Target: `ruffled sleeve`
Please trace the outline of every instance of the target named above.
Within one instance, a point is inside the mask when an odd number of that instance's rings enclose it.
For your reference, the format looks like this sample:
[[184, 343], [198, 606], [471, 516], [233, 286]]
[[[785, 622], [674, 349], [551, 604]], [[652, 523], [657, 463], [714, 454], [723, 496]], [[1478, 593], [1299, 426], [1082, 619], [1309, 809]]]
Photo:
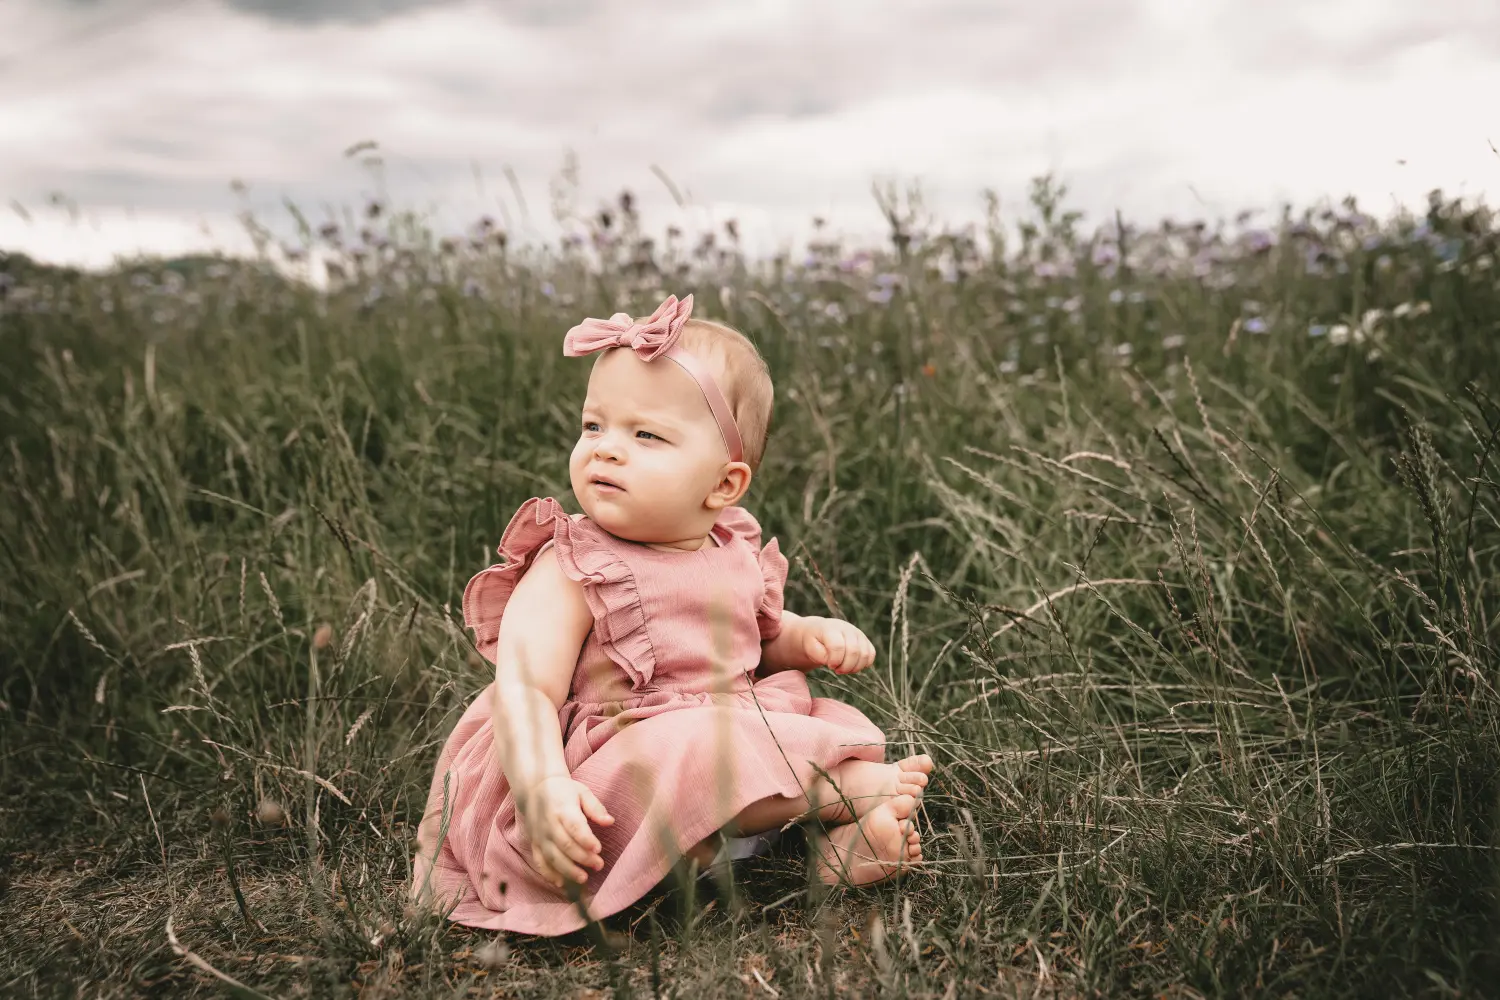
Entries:
[[732, 507], [725, 510], [718, 523], [749, 545], [756, 555], [759, 570], [764, 586], [763, 595], [756, 608], [758, 630], [762, 641], [774, 639], [780, 632], [784, 607], [784, 591], [789, 565], [780, 550], [778, 540], [773, 538], [768, 544], [761, 545], [762, 530], [755, 517], [742, 507]]
[[784, 606], [784, 590], [789, 568], [788, 562], [780, 551], [778, 540], [774, 538], [760, 550], [758, 561], [765, 587], [764, 596], [757, 610], [757, 622], [762, 642], [774, 639], [781, 631]]
[[572, 519], [553, 498], [530, 498], [513, 516], [496, 551], [506, 560], [474, 575], [465, 588], [463, 603], [465, 625], [475, 631], [477, 651], [492, 663], [497, 660], [498, 636], [503, 612], [518, 583], [548, 541], [554, 542], [559, 566], [567, 577], [581, 584], [594, 621], [594, 633], [604, 651], [630, 676], [635, 687], [645, 685], [654, 673], [655, 659], [634, 574], [610, 545], [604, 533], [585, 519]]

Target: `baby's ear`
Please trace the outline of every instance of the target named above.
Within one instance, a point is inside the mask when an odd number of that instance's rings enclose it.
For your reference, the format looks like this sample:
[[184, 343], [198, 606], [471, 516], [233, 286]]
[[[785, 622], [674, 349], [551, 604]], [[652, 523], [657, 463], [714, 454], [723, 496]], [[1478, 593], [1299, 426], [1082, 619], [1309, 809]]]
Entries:
[[747, 492], [754, 476], [747, 464], [743, 462], [732, 462], [727, 465], [714, 489], [710, 494], [707, 502], [712, 509], [721, 509], [735, 505]]

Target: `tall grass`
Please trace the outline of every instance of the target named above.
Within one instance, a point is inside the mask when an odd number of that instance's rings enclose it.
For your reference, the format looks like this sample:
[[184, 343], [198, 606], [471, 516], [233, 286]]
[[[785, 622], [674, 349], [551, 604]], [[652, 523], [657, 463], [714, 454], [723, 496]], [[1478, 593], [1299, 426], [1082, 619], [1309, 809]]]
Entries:
[[[331, 229], [307, 241], [337, 247], [344, 272], [325, 293], [231, 261], [175, 271], [147, 261], [102, 276], [35, 272], [2, 283], [4, 501], [0, 505], [0, 787], [4, 794], [0, 993], [214, 993], [209, 967], [267, 995], [577, 995], [857, 995], [1482, 996], [1496, 980], [1497, 571], [1500, 567], [1500, 315], [1495, 226], [1485, 210], [1435, 197], [1428, 214], [1379, 224], [1352, 206], [1241, 226], [1084, 229], [1055, 184], [1039, 181], [1025, 226], [940, 230], [911, 202], [884, 192], [892, 245], [862, 249], [823, 239], [804, 260], [746, 261], [731, 232], [650, 244], [628, 201], [580, 221], [582, 238], [542, 251], [503, 246], [489, 223], [439, 244], [413, 219], [370, 206], [363, 239]], [[761, 345], [779, 385], [771, 448], [747, 504], [793, 559], [788, 607], [849, 618], [878, 641], [877, 666], [851, 679], [819, 674], [817, 687], [862, 706], [900, 747], [933, 753], [939, 769], [922, 819], [929, 874], [859, 893], [809, 894], [796, 851], [740, 864], [734, 886], [653, 897], [607, 925], [614, 937], [497, 943], [403, 909], [410, 848], [439, 745], [485, 678], [458, 627], [457, 596], [529, 495], [568, 496], [566, 461], [588, 367], [561, 358], [561, 332], [584, 315], [646, 311], [669, 289], [744, 330]]]

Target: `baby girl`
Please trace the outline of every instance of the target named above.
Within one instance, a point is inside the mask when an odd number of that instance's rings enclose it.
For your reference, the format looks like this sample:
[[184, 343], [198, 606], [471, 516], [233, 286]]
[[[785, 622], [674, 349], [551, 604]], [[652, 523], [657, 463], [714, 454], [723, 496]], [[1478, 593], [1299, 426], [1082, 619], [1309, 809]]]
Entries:
[[562, 934], [623, 909], [649, 892], [684, 855], [706, 864], [724, 850], [723, 836], [745, 837], [815, 818], [830, 829], [812, 860], [824, 881], [863, 884], [887, 878], [923, 859], [913, 817], [933, 764], [924, 754], [885, 764], [884, 735], [860, 711], [837, 700], [811, 697], [804, 672], [823, 665], [843, 675], [863, 670], [875, 659], [872, 643], [851, 623], [782, 610], [787, 563], [774, 539], [762, 547], [760, 524], [740, 506], [764, 452], [774, 393], [766, 364], [746, 337], [720, 324], [690, 320], [692, 296], [667, 299], [646, 321], [588, 319], [567, 333], [565, 355], [596, 354], [570, 465], [571, 486], [584, 514], [569, 515], [551, 498], [529, 499], [512, 517], [498, 549], [506, 560], [477, 574], [466, 587], [462, 608], [480, 653], [496, 665], [495, 679], [467, 709], [441, 751], [419, 835], [412, 892], [463, 925], [533, 934]]

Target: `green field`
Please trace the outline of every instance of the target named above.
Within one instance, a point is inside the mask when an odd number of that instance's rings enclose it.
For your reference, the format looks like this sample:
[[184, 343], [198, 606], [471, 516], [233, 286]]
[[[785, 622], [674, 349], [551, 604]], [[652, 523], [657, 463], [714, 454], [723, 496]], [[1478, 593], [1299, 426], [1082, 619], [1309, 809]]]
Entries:
[[[1500, 802], [1500, 227], [1484, 208], [1435, 197], [1429, 210], [1381, 223], [1346, 205], [1239, 226], [1085, 227], [1050, 181], [1038, 183], [1022, 229], [943, 229], [888, 196], [892, 239], [862, 251], [829, 237], [804, 258], [746, 261], [730, 231], [642, 243], [629, 206], [579, 220], [584, 238], [543, 250], [506, 246], [486, 224], [444, 244], [408, 215], [373, 207], [308, 242], [343, 246], [346, 274], [325, 293], [244, 262], [140, 262], [100, 275], [0, 262], [0, 561], [0, 996], [222, 995], [209, 966], [266, 996], [1026, 996], [1484, 996], [1500, 978]], [[736, 867], [733, 883], [667, 887], [591, 934], [506, 941], [404, 911], [409, 846], [442, 738], [487, 677], [473, 663], [456, 604], [515, 509], [534, 494], [571, 502], [566, 463], [589, 363], [561, 357], [562, 333], [584, 316], [647, 312], [670, 290], [745, 331], [762, 347], [779, 387], [768, 457], [746, 503], [792, 560], [788, 608], [849, 618], [877, 642], [876, 666], [852, 678], [816, 678], [939, 766], [922, 821], [929, 870], [900, 884], [832, 895], [810, 889], [796, 845]]]

